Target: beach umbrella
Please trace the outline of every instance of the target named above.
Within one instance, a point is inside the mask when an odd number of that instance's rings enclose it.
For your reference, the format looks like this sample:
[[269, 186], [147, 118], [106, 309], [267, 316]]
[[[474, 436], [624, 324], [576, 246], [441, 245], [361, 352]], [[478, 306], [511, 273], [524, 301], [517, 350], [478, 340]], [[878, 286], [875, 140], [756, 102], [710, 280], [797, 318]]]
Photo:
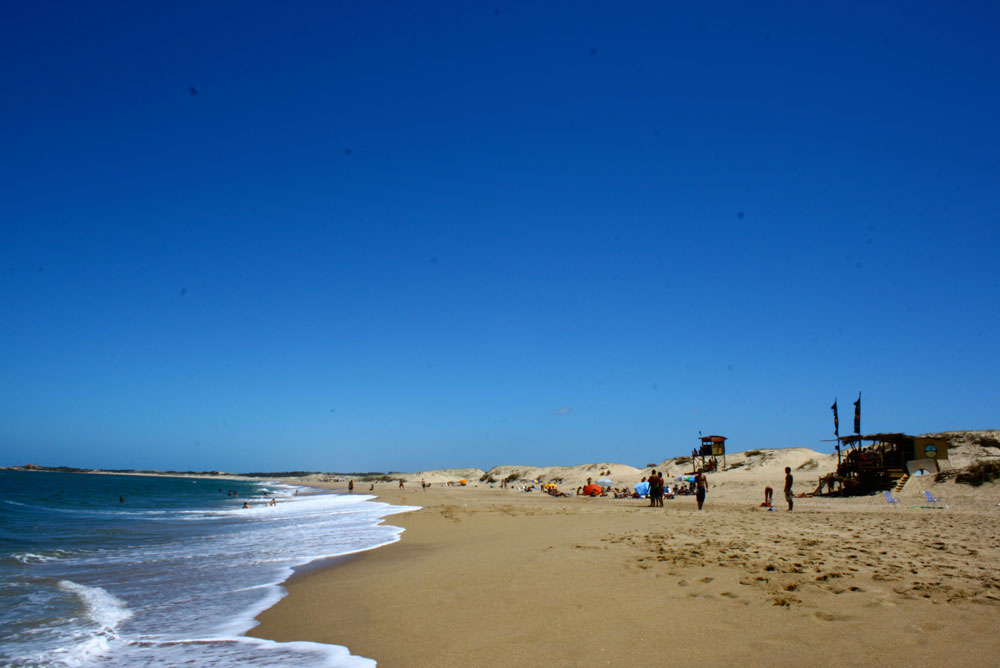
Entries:
[[583, 495], [595, 496], [599, 495], [603, 492], [603, 488], [599, 485], [592, 483], [583, 488]]
[[596, 482], [603, 487], [612, 487], [615, 482], [607, 478], [601, 478]]

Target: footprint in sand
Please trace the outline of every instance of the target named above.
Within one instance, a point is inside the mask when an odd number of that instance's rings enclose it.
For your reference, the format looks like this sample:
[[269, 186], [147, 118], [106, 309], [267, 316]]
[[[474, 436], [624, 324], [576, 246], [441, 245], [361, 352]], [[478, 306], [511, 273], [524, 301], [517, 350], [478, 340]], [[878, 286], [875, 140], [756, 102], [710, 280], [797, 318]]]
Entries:
[[772, 603], [774, 606], [789, 607], [794, 603], [799, 603], [800, 600], [794, 597], [786, 596], [779, 596], [772, 599]]
[[836, 614], [827, 612], [820, 611], [813, 613], [815, 617], [823, 621], [845, 621], [851, 618], [850, 617], [843, 615]]

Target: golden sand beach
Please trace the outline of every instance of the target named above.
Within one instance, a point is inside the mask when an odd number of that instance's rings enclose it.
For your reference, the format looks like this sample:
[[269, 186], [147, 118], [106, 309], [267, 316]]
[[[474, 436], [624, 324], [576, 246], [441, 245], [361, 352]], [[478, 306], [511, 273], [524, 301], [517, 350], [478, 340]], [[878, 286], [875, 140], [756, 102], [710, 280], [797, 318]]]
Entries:
[[[287, 585], [289, 595], [261, 616], [253, 635], [282, 641], [307, 640], [342, 645], [385, 666], [600, 666], [640, 662], [644, 665], [758, 666], [995, 666], [1000, 650], [1000, 486], [993, 482], [978, 488], [914, 478], [901, 493], [902, 507], [892, 506], [881, 496], [796, 499], [795, 511], [786, 513], [780, 493], [784, 466], [795, 468], [797, 492], [812, 490], [830, 457], [799, 448], [766, 452], [760, 465], [712, 474], [705, 509], [699, 512], [691, 495], [665, 501], [664, 508], [648, 508], [648, 500], [551, 496], [473, 482], [464, 487], [441, 485], [454, 472], [411, 474], [405, 490], [391, 483], [375, 484], [379, 500], [423, 508], [388, 520], [406, 529], [400, 542], [296, 575]], [[597, 469], [640, 476], [645, 472], [609, 464], [580, 467], [563, 477], [569, 490]], [[923, 508], [925, 488], [943, 497], [948, 509]], [[777, 489], [775, 512], [759, 507], [767, 483]], [[421, 476], [435, 484], [421, 490]]]

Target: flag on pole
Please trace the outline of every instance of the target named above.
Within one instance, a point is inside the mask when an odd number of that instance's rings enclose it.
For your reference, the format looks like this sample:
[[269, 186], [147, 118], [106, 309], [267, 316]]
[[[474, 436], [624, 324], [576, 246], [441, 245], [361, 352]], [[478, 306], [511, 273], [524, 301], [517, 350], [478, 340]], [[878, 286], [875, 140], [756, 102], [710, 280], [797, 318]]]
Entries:
[[835, 438], [839, 439], [839, 422], [837, 402], [836, 399], [831, 407], [833, 414], [835, 430]]
[[854, 402], [855, 411], [854, 418], [854, 432], [860, 435], [861, 431], [861, 392], [859, 392], [859, 396], [856, 402]]

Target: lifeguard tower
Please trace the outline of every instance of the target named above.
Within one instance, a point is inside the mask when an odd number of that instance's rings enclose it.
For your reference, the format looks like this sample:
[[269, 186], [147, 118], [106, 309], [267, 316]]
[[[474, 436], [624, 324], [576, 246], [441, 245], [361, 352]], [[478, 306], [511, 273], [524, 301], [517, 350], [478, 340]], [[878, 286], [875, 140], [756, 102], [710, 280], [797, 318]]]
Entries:
[[718, 459], [721, 455], [722, 461], [722, 466], [724, 469], [726, 465], [725, 454], [725, 447], [726, 437], [717, 435], [701, 436], [701, 446], [692, 451], [692, 461], [696, 466], [699, 461], [701, 468], [707, 471], [719, 470], [719, 463]]

